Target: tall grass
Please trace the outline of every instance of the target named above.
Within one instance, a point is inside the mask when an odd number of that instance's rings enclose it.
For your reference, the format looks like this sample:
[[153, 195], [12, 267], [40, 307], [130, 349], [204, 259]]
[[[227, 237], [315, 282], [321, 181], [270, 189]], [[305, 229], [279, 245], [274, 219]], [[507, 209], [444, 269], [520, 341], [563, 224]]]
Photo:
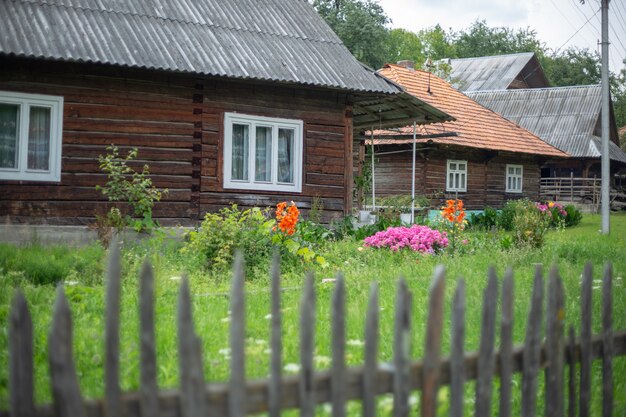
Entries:
[[[594, 262], [594, 278], [600, 280], [603, 263], [611, 261], [614, 267], [614, 320], [616, 328], [626, 329], [626, 300], [623, 279], [626, 275], [626, 215], [612, 215], [612, 235], [599, 235], [600, 217], [587, 214], [580, 225], [566, 230], [549, 232], [541, 249], [502, 250], [497, 238], [487, 233], [468, 234], [468, 238], [482, 242], [475, 251], [461, 255], [422, 256], [408, 251], [396, 253], [381, 249], [364, 248], [361, 241], [347, 240], [328, 244], [323, 254], [332, 267], [316, 272], [317, 311], [315, 363], [318, 368], [330, 366], [330, 301], [333, 285], [326, 280], [342, 270], [346, 279], [347, 301], [347, 363], [353, 365], [362, 362], [364, 321], [370, 284], [377, 281], [380, 289], [381, 325], [380, 361], [389, 361], [392, 356], [394, 300], [398, 276], [404, 276], [413, 295], [413, 340], [411, 352], [414, 358], [420, 357], [423, 350], [429, 286], [435, 264], [444, 264], [447, 272], [445, 325], [443, 351], [449, 352], [450, 307], [456, 281], [461, 276], [466, 282], [467, 303], [466, 330], [466, 351], [477, 350], [479, 345], [481, 301], [486, 282], [486, 269], [492, 264], [501, 278], [509, 265], [515, 270], [515, 307], [514, 338], [517, 344], [523, 341], [535, 267], [540, 264], [545, 272], [556, 263], [563, 278], [566, 296], [566, 324], [579, 328], [581, 272], [586, 261]], [[139, 383], [139, 362], [137, 272], [145, 256], [151, 258], [156, 268], [156, 306], [158, 381], [162, 387], [175, 387], [178, 383], [178, 364], [175, 321], [177, 296], [181, 275], [187, 271], [191, 283], [195, 325], [202, 342], [206, 380], [221, 381], [228, 379], [229, 275], [205, 275], [201, 266], [190, 264], [179, 251], [179, 245], [171, 243], [165, 247], [151, 244], [126, 248], [123, 252], [122, 313], [121, 341], [122, 385], [125, 390], [136, 390]], [[104, 292], [102, 284], [89, 275], [98, 268], [74, 266], [66, 281], [74, 281], [66, 287], [74, 318], [74, 348], [82, 392], [87, 398], [103, 395], [103, 336]], [[8, 407], [7, 317], [14, 288], [20, 287], [28, 299], [34, 323], [36, 401], [51, 402], [46, 354], [46, 343], [55, 289], [50, 285], [37, 285], [24, 271], [3, 266], [0, 278], [0, 318], [3, 330], [0, 334], [0, 410]], [[269, 367], [269, 273], [246, 281], [247, 349], [246, 370], [249, 377], [266, 377]], [[283, 278], [283, 310], [284, 364], [298, 363], [299, 308], [304, 271], [289, 271]], [[616, 409], [626, 409], [625, 386], [618, 378], [626, 369], [625, 360], [619, 358], [616, 362]], [[593, 313], [594, 332], [600, 331], [600, 293], [595, 284]], [[48, 259], [62, 249], [58, 248], [37, 248], [37, 258]], [[105, 253], [91, 249], [91, 263], [100, 265]], [[593, 409], [599, 411], [599, 390], [594, 395]], [[593, 386], [600, 387], [600, 373], [596, 368]], [[0, 250], [23, 252], [31, 249], [13, 249], [0, 246]], [[468, 384], [468, 394], [472, 393], [472, 384]]]

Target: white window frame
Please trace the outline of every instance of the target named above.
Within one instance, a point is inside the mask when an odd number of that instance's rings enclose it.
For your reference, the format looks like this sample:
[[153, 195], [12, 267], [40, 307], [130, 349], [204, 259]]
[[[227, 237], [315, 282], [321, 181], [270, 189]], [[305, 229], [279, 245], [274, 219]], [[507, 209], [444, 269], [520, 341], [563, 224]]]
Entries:
[[[451, 192], [466, 192], [467, 190], [468, 164], [466, 160], [447, 160], [446, 179], [446, 191]], [[464, 181], [461, 187], [454, 187], [450, 182], [450, 174], [459, 175], [464, 175]], [[465, 170], [458, 170], [458, 164], [465, 164]], [[451, 164], [456, 164], [457, 169], [451, 169]]]
[[[16, 168], [0, 168], [0, 180], [37, 181], [60, 182], [61, 176], [62, 134], [63, 110], [63, 97], [56, 96], [0, 91], [0, 103], [18, 105], [20, 106], [19, 117], [18, 144], [18, 162]], [[40, 170], [28, 169], [28, 135], [30, 110], [32, 106], [50, 108], [50, 138], [48, 170]]]
[[[506, 166], [505, 185], [505, 189], [507, 193], [523, 193], [523, 165], [515, 164], [507, 164]], [[518, 179], [519, 181], [519, 189], [515, 188], [509, 188], [509, 178]], [[521, 171], [520, 175], [514, 174], [510, 174], [509, 171], [510, 168], [517, 169], [518, 167]]]
[[[266, 191], [285, 191], [297, 193], [302, 193], [303, 141], [303, 122], [300, 120], [276, 118], [235, 113], [225, 113], [224, 120], [224, 147], [223, 188], [228, 189], [236, 189]], [[254, 170], [256, 142], [256, 125], [272, 128], [272, 182], [261, 182], [255, 180]], [[232, 180], [232, 136], [233, 124], [243, 124], [249, 127], [248, 180]], [[278, 169], [278, 128], [294, 129], [293, 170], [294, 184], [281, 183], [277, 181]]]

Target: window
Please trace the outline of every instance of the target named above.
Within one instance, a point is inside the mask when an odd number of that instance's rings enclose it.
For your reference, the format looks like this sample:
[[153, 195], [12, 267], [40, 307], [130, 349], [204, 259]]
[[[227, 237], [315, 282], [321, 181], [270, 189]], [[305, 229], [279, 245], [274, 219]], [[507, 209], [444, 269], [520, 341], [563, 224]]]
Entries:
[[256, 190], [283, 191], [301, 192], [302, 149], [303, 123], [298, 120], [283, 119], [244, 115], [236, 113], [225, 113], [224, 178], [224, 188]]
[[467, 171], [467, 161], [449, 160], [447, 162], [447, 170], [446, 191], [453, 191], [464, 192], [466, 191]]
[[506, 164], [506, 192], [517, 193], [521, 193], [523, 186], [523, 165], [516, 165]]
[[56, 181], [60, 181], [63, 101], [62, 97], [6, 92], [0, 91], [0, 180]]

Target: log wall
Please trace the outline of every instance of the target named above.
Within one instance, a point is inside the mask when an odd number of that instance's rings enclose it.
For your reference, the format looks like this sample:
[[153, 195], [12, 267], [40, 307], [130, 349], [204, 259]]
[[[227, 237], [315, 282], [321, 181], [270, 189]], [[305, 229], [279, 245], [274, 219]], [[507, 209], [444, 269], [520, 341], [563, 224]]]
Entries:
[[[415, 176], [416, 194], [431, 197], [432, 206], [438, 207], [445, 199], [454, 198], [457, 194], [445, 192], [447, 159], [464, 160], [468, 161], [467, 192], [458, 192], [458, 198], [463, 200], [467, 209], [482, 209], [486, 206], [501, 208], [506, 201], [511, 199], [528, 198], [536, 201], [539, 197], [540, 159], [532, 156], [509, 153], [500, 153], [457, 147], [438, 147], [434, 144], [425, 150], [423, 145], [418, 145]], [[381, 196], [398, 195], [409, 195], [411, 191], [412, 152], [410, 147], [401, 146], [378, 147], [376, 161], [376, 194]], [[523, 193], [505, 193], [506, 164], [514, 164], [523, 165]]]
[[[189, 75], [87, 64], [75, 64], [0, 57], [0, 90], [64, 96], [64, 108], [61, 182], [0, 181], [0, 219], [19, 223], [86, 224], [93, 222], [95, 213], [107, 211], [108, 202], [94, 187], [105, 183], [107, 177], [100, 172], [97, 159], [112, 142], [124, 152], [133, 147], [140, 149], [136, 168], [148, 163], [155, 186], [169, 189], [169, 193], [154, 207], [154, 216], [164, 224], [193, 224], [208, 211], [214, 211], [234, 203], [243, 206], [272, 206], [282, 200], [293, 200], [306, 212], [314, 197], [320, 197], [324, 204], [326, 219], [342, 216], [350, 207], [344, 187], [351, 182], [351, 170], [346, 170], [345, 150], [351, 151], [351, 114], [347, 96], [343, 93], [305, 88], [239, 82]], [[224, 190], [222, 186], [223, 113], [235, 111], [248, 114], [304, 120], [303, 190], [301, 194]]]

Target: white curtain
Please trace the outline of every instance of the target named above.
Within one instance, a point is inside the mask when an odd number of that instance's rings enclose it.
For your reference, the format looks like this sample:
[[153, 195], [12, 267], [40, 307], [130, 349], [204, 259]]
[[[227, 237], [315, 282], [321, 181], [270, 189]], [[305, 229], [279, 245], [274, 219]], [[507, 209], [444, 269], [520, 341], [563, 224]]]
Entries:
[[293, 164], [294, 138], [295, 133], [293, 129], [279, 129], [278, 142], [278, 182], [285, 183], [294, 183], [294, 168]]
[[256, 138], [255, 145], [256, 149], [255, 156], [255, 181], [272, 182], [272, 127], [256, 126]]
[[38, 107], [30, 107], [29, 122], [28, 153], [28, 169], [39, 170], [49, 170], [50, 140], [50, 134], [51, 112], [50, 108]]
[[19, 105], [7, 104], [0, 104], [0, 168], [17, 168], [18, 146]]
[[248, 180], [248, 166], [249, 144], [249, 126], [237, 124], [233, 124], [232, 131], [232, 158], [231, 179], [246, 181]]

